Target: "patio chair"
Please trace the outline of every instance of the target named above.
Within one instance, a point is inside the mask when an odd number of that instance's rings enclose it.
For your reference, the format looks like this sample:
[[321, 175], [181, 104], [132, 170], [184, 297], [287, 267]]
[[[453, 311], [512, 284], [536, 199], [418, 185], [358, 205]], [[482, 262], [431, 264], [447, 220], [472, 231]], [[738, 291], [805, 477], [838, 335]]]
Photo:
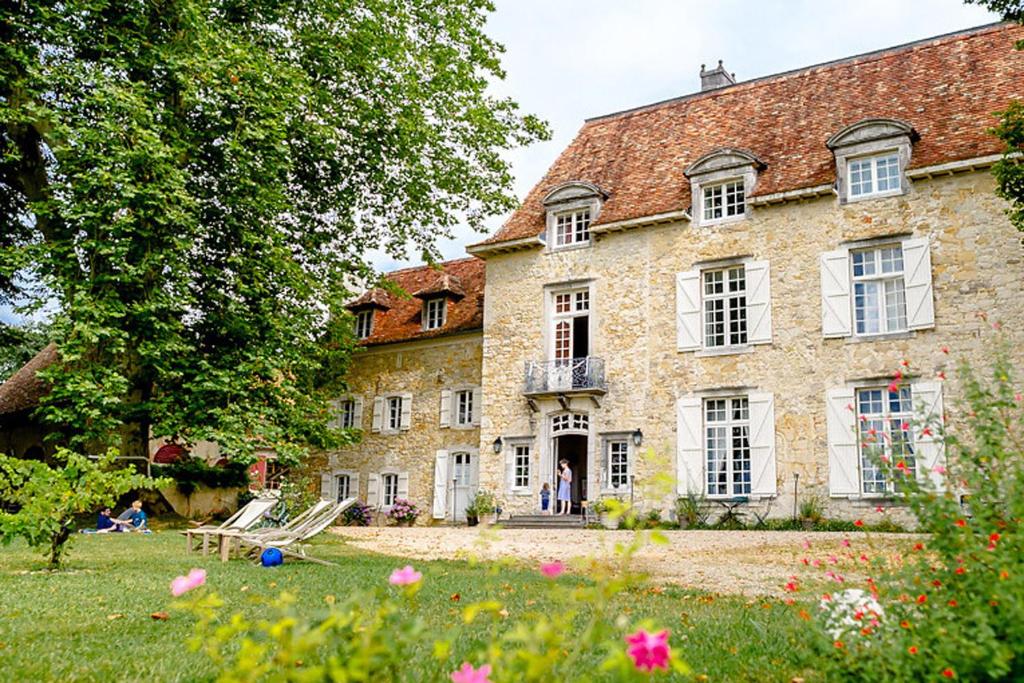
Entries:
[[221, 560], [227, 562], [233, 549], [237, 549], [239, 553], [258, 561], [261, 554], [266, 548], [273, 547], [279, 550], [284, 555], [297, 559], [305, 560], [333, 567], [334, 563], [319, 559], [307, 554], [304, 543], [320, 534], [336, 520], [339, 515], [356, 502], [356, 498], [352, 497], [335, 504], [325, 501], [321, 501], [324, 505], [317, 505], [298, 523], [288, 528], [273, 529], [267, 530], [263, 533], [233, 533], [224, 536], [221, 546]]
[[207, 555], [209, 548], [209, 541], [212, 536], [218, 536], [229, 531], [244, 531], [249, 529], [259, 521], [277, 502], [277, 498], [258, 498], [251, 501], [237, 511], [220, 525], [205, 525], [181, 531], [186, 537], [188, 553], [201, 549], [203, 555]]

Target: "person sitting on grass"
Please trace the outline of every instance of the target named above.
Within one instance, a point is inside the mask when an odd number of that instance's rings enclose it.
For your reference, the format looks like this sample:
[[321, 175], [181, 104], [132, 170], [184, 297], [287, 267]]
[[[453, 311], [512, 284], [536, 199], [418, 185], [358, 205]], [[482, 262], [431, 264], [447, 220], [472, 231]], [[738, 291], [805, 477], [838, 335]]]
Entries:
[[96, 525], [96, 529], [82, 529], [80, 533], [85, 533], [89, 534], [96, 533], [108, 533], [121, 531], [119, 523], [111, 518], [112, 511], [109, 507], [105, 507], [98, 513]]
[[119, 524], [120, 530], [127, 531], [149, 532], [148, 525], [148, 518], [146, 514], [142, 509], [142, 502], [139, 500], [134, 500], [130, 507], [120, 514], [114, 522]]

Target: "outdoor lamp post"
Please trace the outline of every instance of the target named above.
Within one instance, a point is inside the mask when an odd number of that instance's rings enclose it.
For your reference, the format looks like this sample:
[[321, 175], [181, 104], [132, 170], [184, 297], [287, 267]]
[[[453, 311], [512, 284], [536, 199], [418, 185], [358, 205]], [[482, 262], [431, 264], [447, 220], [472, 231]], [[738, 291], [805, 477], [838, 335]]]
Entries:
[[494, 453], [497, 454], [501, 453], [503, 447], [503, 443], [502, 439], [499, 435], [494, 441], [492, 445]]
[[638, 447], [642, 445], [643, 439], [643, 434], [640, 428], [636, 428], [632, 434], [632, 441], [634, 445]]

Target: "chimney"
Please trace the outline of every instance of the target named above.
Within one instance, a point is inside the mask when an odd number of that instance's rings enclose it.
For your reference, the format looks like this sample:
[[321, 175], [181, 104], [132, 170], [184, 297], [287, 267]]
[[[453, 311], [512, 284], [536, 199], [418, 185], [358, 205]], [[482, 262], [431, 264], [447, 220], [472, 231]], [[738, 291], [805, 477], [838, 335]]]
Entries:
[[736, 83], [735, 74], [730, 74], [724, 69], [722, 60], [719, 60], [717, 67], [711, 70], [706, 70], [704, 64], [701, 65], [701, 70], [700, 74], [701, 80], [701, 92], [722, 88]]

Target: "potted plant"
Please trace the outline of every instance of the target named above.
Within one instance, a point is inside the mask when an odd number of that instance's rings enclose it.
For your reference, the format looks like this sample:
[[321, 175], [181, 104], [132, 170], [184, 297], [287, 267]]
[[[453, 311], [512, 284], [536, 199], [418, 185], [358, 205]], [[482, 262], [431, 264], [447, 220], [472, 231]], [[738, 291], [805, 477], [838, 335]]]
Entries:
[[473, 527], [479, 523], [479, 513], [477, 508], [475, 499], [466, 505], [465, 512], [467, 526]]
[[691, 492], [684, 496], [677, 499], [676, 508], [676, 516], [680, 529], [690, 529], [697, 528], [705, 524], [707, 517], [705, 501], [704, 496]]
[[369, 506], [357, 501], [342, 513], [342, 517], [343, 523], [347, 526], [369, 526], [373, 520], [373, 509]]
[[621, 499], [616, 497], [611, 499], [601, 498], [596, 501], [590, 508], [597, 517], [602, 526], [608, 529], [615, 529], [619, 528], [623, 506]]
[[[476, 494], [467, 509], [467, 524], [474, 526], [482, 520], [489, 524], [495, 522], [498, 512], [498, 505], [496, 497], [492, 492], [486, 489], [480, 489]], [[470, 523], [470, 511], [471, 507], [476, 521]]]
[[800, 517], [802, 526], [806, 530], [813, 530], [817, 525], [823, 521], [823, 508], [821, 500], [818, 496], [812, 495], [804, 500], [800, 505]]
[[405, 499], [396, 499], [388, 513], [388, 517], [394, 521], [397, 525], [411, 526], [419, 515], [420, 511], [414, 503]]

